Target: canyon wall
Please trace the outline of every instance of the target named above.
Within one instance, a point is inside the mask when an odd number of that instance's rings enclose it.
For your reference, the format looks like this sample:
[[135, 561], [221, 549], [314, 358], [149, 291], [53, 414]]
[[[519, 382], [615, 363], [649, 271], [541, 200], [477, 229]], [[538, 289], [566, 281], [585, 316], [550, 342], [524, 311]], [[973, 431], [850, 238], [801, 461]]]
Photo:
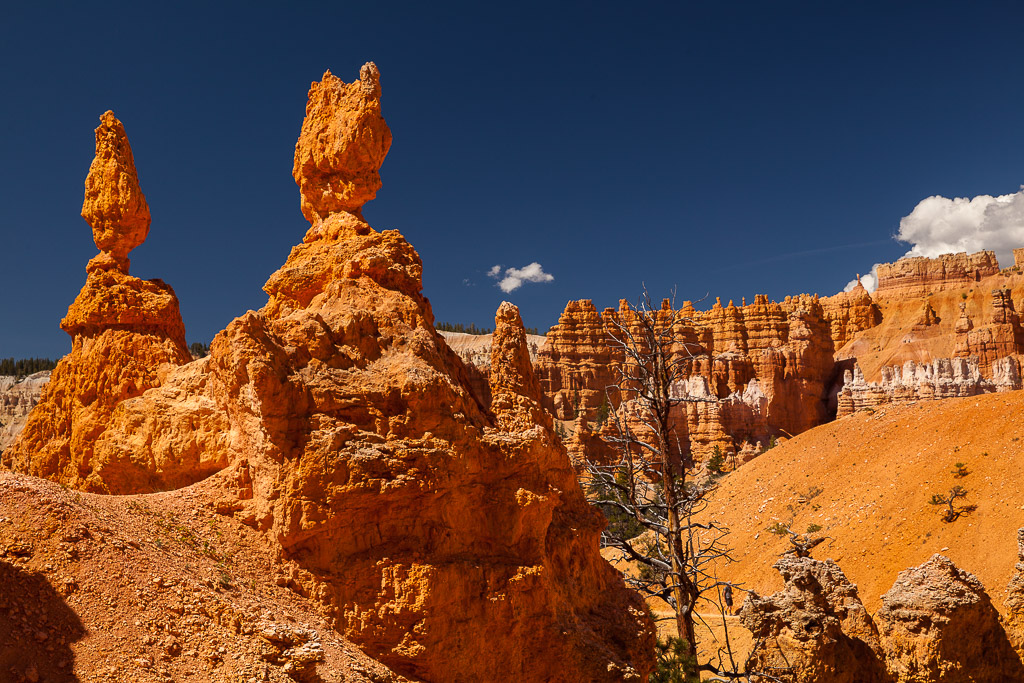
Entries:
[[[873, 295], [860, 285], [831, 297], [800, 295], [775, 303], [760, 295], [750, 304], [723, 306], [719, 300], [707, 311], [697, 311], [688, 301], [676, 314], [684, 320], [675, 330], [677, 342], [690, 356], [674, 395], [688, 401], [675, 409], [679, 433], [686, 433], [692, 453], [704, 458], [717, 448], [724, 454], [757, 451], [753, 444], [798, 433], [834, 417], [884, 403], [935, 399], [1019, 388], [1019, 356], [1024, 353], [1024, 335], [1013, 299], [1024, 299], [1024, 276], [1016, 269], [1000, 272], [993, 252], [906, 259], [879, 266], [880, 286]], [[606, 409], [606, 388], [615, 383], [622, 354], [608, 336], [616, 321], [627, 321], [631, 311], [625, 301], [600, 313], [590, 300], [570, 301], [539, 352], [536, 364], [548, 410], [565, 423], [580, 416], [593, 423]], [[579, 456], [577, 443], [594, 443], [589, 425], [587, 433], [571, 442], [575, 458]], [[617, 405], [618, 397], [611, 389], [611, 406]]]
[[[866, 306], [859, 293], [829, 302], [827, 309], [817, 296], [802, 295], [777, 303], [760, 294], [749, 304], [723, 306], [719, 300], [707, 311], [697, 312], [690, 301], [674, 312], [666, 300], [659, 315], [676, 321], [673, 329], [680, 359], [681, 377], [673, 388], [676, 398], [687, 399], [676, 408], [681, 432], [688, 435], [692, 452], [704, 457], [717, 447], [723, 452], [735, 452], [743, 441], [764, 442], [781, 435], [798, 433], [826, 420], [829, 415], [828, 396], [834, 373], [833, 328], [839, 336], [871, 324], [874, 314], [868, 294]], [[622, 359], [621, 350], [609, 338], [619, 324], [629, 329], [636, 314], [624, 300], [618, 309], [598, 313], [590, 300], [570, 302], [539, 353], [537, 367], [547, 406], [559, 420], [570, 420], [581, 414], [593, 421], [606, 400], [605, 388], [614, 382]], [[617, 405], [618, 397], [613, 391], [610, 404]]]

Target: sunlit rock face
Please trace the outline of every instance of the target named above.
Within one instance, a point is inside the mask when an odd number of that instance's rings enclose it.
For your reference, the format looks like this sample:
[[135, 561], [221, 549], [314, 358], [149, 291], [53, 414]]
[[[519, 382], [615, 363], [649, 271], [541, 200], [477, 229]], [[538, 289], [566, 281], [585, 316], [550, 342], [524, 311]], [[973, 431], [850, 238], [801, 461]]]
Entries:
[[172, 371], [160, 386], [117, 404], [105, 429], [93, 437], [95, 476], [108, 490], [126, 493], [172, 488], [216, 472], [198, 486], [221, 513], [233, 515], [265, 533], [303, 569], [290, 579], [299, 591], [320, 601], [340, 632], [394, 670], [424, 681], [641, 681], [652, 668], [653, 626], [642, 603], [597, 551], [603, 516], [586, 503], [564, 450], [543, 413], [518, 310], [506, 304], [497, 313], [490, 376], [492, 411], [475, 397], [465, 366], [437, 333], [429, 303], [421, 294], [423, 265], [417, 252], [396, 230], [377, 231], [362, 219], [361, 208], [380, 187], [378, 171], [391, 141], [381, 114], [378, 68], [367, 63], [357, 81], [348, 85], [330, 74], [312, 84], [293, 169], [310, 230], [266, 283], [267, 305], [233, 320], [212, 342], [209, 356]]
[[[60, 326], [73, 338], [72, 351], [58, 364], [16, 442], [2, 454], [4, 466], [59, 481], [66, 485], [93, 491], [109, 491], [105, 477], [98, 474], [103, 458], [96, 453], [96, 440], [104, 430], [118, 404], [160, 384], [172, 369], [190, 361], [178, 301], [171, 287], [159, 280], [142, 280], [128, 274], [128, 253], [143, 242], [149, 230], [150, 213], [139, 185], [129, 142], [120, 121], [109, 111], [103, 114], [96, 132], [96, 155], [88, 173], [82, 216], [90, 223], [99, 254], [88, 263], [86, 282]], [[118, 472], [113, 477], [135, 478], [134, 473]]]
[[901, 572], [892, 587], [882, 598], [882, 606], [875, 616], [882, 642], [887, 666], [896, 683], [919, 683], [945, 681], [981, 681], [993, 683], [1024, 679], [1024, 667], [1015, 652], [1000, 621], [1000, 617], [980, 581], [970, 573], [957, 568], [947, 557], [936, 554], [921, 565]]
[[[828, 395], [835, 369], [833, 331], [844, 334], [870, 322], [858, 318], [852, 303], [860, 300], [853, 294], [845, 304], [836, 304], [830, 308], [837, 323], [833, 326], [819, 297], [803, 295], [777, 303], [760, 294], [749, 304], [723, 306], [719, 300], [707, 311], [697, 312], [689, 301], [675, 312], [666, 301], [656, 314], [665, 326], [674, 318], [672, 356], [679, 360], [679, 380], [673, 388], [675, 397], [689, 400], [676, 406], [674, 416], [678, 434], [685, 435], [690, 451], [701, 459], [716, 451], [737, 453], [744, 442], [765, 443], [779, 435], [796, 434], [824, 422], [829, 417]], [[619, 397], [613, 388], [608, 395], [606, 388], [615, 383], [622, 361], [621, 349], [612, 338], [619, 324], [628, 329], [636, 325], [636, 312], [623, 300], [618, 308], [599, 313], [589, 300], [568, 302], [557, 326], [553, 327], [539, 353], [537, 368], [547, 408], [559, 419], [570, 420], [582, 415], [593, 422], [603, 401], [616, 407]]]

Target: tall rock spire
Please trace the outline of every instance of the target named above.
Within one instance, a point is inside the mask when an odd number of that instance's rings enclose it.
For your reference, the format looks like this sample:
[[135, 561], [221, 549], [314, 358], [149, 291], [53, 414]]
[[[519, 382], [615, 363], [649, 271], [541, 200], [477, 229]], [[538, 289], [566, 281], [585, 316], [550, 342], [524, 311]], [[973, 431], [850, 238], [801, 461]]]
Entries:
[[90, 262], [87, 271], [115, 269], [127, 275], [129, 266], [128, 253], [143, 243], [148, 235], [151, 219], [148, 205], [140, 187], [131, 148], [122, 123], [109, 110], [100, 116], [101, 124], [95, 130], [96, 142], [95, 155], [85, 182], [85, 193], [81, 215], [92, 228], [94, 241], [102, 253]]

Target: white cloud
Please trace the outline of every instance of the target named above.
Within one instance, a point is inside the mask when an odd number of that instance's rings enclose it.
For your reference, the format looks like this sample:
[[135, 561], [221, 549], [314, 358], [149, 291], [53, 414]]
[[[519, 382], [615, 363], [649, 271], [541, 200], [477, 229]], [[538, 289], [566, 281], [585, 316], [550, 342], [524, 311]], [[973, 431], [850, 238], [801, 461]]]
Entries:
[[536, 283], [553, 281], [554, 277], [550, 274], [544, 272], [540, 263], [533, 262], [522, 268], [507, 268], [504, 272], [504, 277], [501, 276], [501, 265], [495, 265], [488, 272], [488, 276], [494, 279], [500, 279], [497, 285], [503, 292], [509, 293], [519, 288], [526, 282], [532, 282]]
[[[922, 256], [932, 258], [946, 253], [965, 252], [972, 253], [983, 250], [993, 250], [1003, 266], [1012, 263], [1012, 249], [1024, 246], [1024, 185], [1018, 192], [1000, 196], [982, 195], [969, 199], [932, 196], [920, 201], [911, 213], [900, 221], [900, 227], [895, 239], [912, 245], [904, 256]], [[868, 291], [874, 291], [878, 278], [872, 278], [871, 287], [867, 279], [872, 276], [866, 276], [861, 280]], [[857, 283], [854, 279], [846, 287], [847, 292]], [[877, 265], [870, 272], [876, 275]]]

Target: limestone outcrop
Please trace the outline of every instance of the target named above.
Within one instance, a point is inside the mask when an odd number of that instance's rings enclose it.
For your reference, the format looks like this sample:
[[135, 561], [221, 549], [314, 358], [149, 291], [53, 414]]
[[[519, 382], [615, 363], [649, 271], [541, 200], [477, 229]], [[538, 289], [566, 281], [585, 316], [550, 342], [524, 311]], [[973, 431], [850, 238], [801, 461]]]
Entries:
[[852, 584], [834, 562], [827, 560], [823, 562], [809, 558], [783, 557], [774, 565], [785, 581], [785, 589], [766, 598], [750, 592], [740, 610], [740, 621], [762, 645], [750, 665], [756, 671], [785, 673], [788, 679], [803, 683], [881, 683], [889, 680], [880, 657], [881, 649], [876, 628]]
[[981, 251], [973, 254], [962, 253], [944, 254], [936, 258], [916, 257], [906, 257], [892, 263], [880, 264], [877, 271], [878, 285], [873, 295], [875, 300], [901, 300], [925, 297], [931, 293], [962, 287], [999, 273], [999, 264], [993, 251]]
[[342, 634], [397, 672], [421, 680], [641, 681], [652, 667], [653, 627], [643, 605], [597, 552], [603, 517], [586, 503], [564, 448], [543, 414], [518, 311], [508, 304], [498, 311], [490, 371], [493, 413], [473, 393], [465, 365], [437, 333], [429, 303], [422, 294], [422, 263], [414, 248], [395, 230], [377, 231], [362, 219], [361, 207], [379, 188], [379, 169], [391, 140], [380, 110], [379, 72], [368, 63], [355, 83], [345, 84], [329, 73], [313, 85], [295, 155], [294, 173], [310, 229], [266, 285], [267, 305], [233, 320], [212, 342], [209, 356], [172, 371], [161, 385], [116, 405], [106, 430], [95, 437], [96, 475], [110, 490], [125, 493], [174, 488], [188, 471], [222, 470], [196, 486], [217, 501], [216, 509], [264, 532], [299, 569], [290, 579], [296, 590], [317, 599]]
[[1024, 679], [1024, 667], [1014, 651], [1000, 622], [999, 616], [980, 581], [970, 573], [959, 569], [946, 557], [936, 554], [920, 566], [901, 572], [893, 586], [882, 598], [882, 606], [875, 616], [882, 642], [888, 669], [897, 683], [954, 682], [998, 682]]
[[874, 409], [889, 403], [906, 403], [918, 401], [972, 396], [987, 393], [1022, 389], [1020, 362], [1016, 357], [1005, 357], [995, 361], [991, 368], [991, 380], [983, 375], [977, 357], [964, 358], [938, 359], [928, 363], [905, 362], [902, 366], [883, 367], [881, 381], [867, 383], [859, 366], [845, 372], [844, 382], [838, 397], [837, 419], [865, 409]]
[[21, 378], [10, 376], [0, 376], [0, 453], [4, 450], [20, 433], [30, 412], [38, 403], [44, 387], [50, 378], [50, 371], [43, 371]]
[[160, 384], [172, 368], [190, 361], [177, 299], [171, 287], [159, 280], [144, 281], [128, 274], [128, 253], [144, 241], [150, 224], [150, 212], [139, 186], [131, 149], [122, 125], [110, 111], [103, 114], [96, 132], [96, 155], [88, 173], [82, 215], [93, 229], [94, 240], [101, 253], [87, 264], [87, 281], [60, 326], [73, 338], [72, 352], [59, 362], [16, 442], [2, 454], [4, 466], [86, 490], [107, 491], [103, 479], [95, 474], [94, 447], [118, 404]]

